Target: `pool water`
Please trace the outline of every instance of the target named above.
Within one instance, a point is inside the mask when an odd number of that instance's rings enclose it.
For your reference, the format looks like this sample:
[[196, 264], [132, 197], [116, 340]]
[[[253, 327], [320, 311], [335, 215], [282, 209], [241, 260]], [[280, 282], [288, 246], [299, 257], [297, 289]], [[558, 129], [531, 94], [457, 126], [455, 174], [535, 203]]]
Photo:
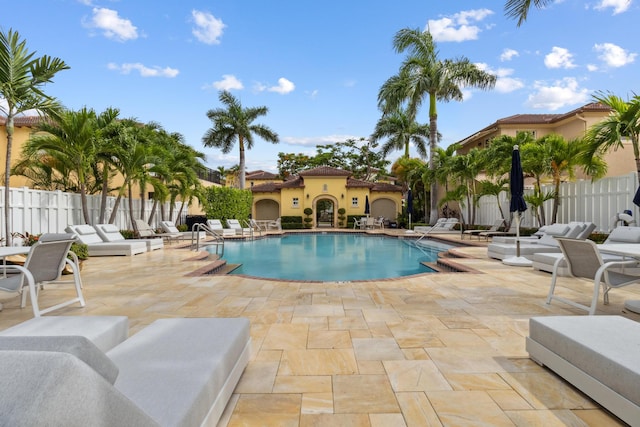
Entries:
[[271, 237], [249, 241], [240, 241], [226, 240], [223, 259], [229, 264], [242, 264], [230, 273], [276, 279], [310, 281], [348, 281], [393, 278], [434, 271], [420, 263], [437, 261], [437, 253], [448, 249], [453, 246], [433, 242], [417, 247], [406, 240], [387, 237], [348, 233], [324, 234], [290, 234], [280, 237]]

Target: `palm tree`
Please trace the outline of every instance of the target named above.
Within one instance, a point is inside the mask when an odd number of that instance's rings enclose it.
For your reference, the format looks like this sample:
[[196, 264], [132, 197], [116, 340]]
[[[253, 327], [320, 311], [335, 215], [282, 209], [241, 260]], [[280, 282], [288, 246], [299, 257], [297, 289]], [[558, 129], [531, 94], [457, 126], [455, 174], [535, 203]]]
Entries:
[[[399, 31], [394, 38], [394, 48], [399, 53], [409, 50], [409, 55], [401, 65], [399, 74], [388, 79], [381, 87], [378, 97], [378, 105], [386, 113], [396, 110], [406, 103], [407, 113], [410, 118], [416, 118], [418, 109], [426, 97], [429, 103], [429, 141], [430, 151], [429, 168], [435, 171], [435, 150], [437, 146], [437, 101], [463, 100], [463, 96], [460, 87], [477, 87], [481, 89], [490, 89], [495, 85], [496, 77], [482, 70], [463, 56], [454, 60], [440, 60], [431, 34], [427, 31], [406, 28]], [[434, 180], [431, 186], [431, 205], [430, 222], [434, 224], [438, 216], [437, 201], [437, 184]]]
[[237, 140], [239, 147], [239, 165], [240, 189], [245, 189], [245, 149], [252, 149], [254, 142], [254, 134], [268, 142], [279, 143], [279, 136], [265, 125], [252, 123], [260, 116], [264, 116], [269, 112], [266, 106], [243, 108], [239, 100], [227, 91], [220, 91], [219, 100], [225, 105], [226, 109], [220, 108], [209, 110], [206, 115], [213, 123], [213, 127], [207, 130], [202, 139], [203, 146], [220, 148], [225, 154], [230, 152]]
[[72, 172], [77, 180], [80, 194], [83, 214], [85, 223], [92, 224], [87, 205], [87, 183], [92, 174], [92, 166], [96, 161], [96, 146], [98, 124], [96, 115], [94, 110], [85, 107], [78, 111], [67, 110], [53, 116], [51, 120], [41, 122], [36, 128], [36, 133], [30, 137], [24, 147], [24, 153], [29, 157], [41, 152], [55, 153], [57, 159], [63, 161]]
[[54, 114], [60, 106], [56, 99], [44, 93], [43, 86], [52, 81], [57, 72], [70, 68], [61, 59], [45, 55], [40, 57], [34, 57], [35, 53], [27, 51], [26, 40], [21, 40], [20, 34], [10, 29], [7, 33], [0, 32], [0, 95], [6, 102], [6, 110], [0, 109], [6, 117], [7, 144], [5, 164], [4, 185], [5, 207], [4, 211], [5, 221], [5, 235], [7, 245], [11, 245], [10, 188], [10, 178], [12, 147], [14, 128], [14, 119], [16, 115], [35, 108], [38, 114], [49, 115]]
[[622, 140], [628, 138], [632, 145], [640, 184], [640, 96], [635, 95], [630, 101], [626, 102], [621, 98], [609, 93], [598, 92], [594, 96], [595, 100], [611, 108], [613, 112], [603, 120], [593, 125], [588, 129], [584, 139], [588, 147], [585, 154], [586, 160], [596, 158], [601, 154], [624, 147]]
[[381, 146], [381, 153], [385, 157], [393, 150], [404, 150], [404, 156], [408, 159], [410, 143], [413, 142], [419, 155], [423, 158], [427, 156], [426, 145], [430, 132], [428, 125], [420, 124], [410, 119], [406, 112], [401, 110], [396, 110], [388, 114], [385, 114], [377, 123], [374, 131], [370, 138], [371, 143], [385, 137], [389, 139]]
[[518, 19], [517, 26], [519, 26], [526, 21], [530, 9], [532, 5], [539, 9], [552, 2], [554, 0], [507, 0], [505, 7], [505, 13], [509, 18]]
[[497, 181], [487, 180], [482, 180], [479, 182], [480, 186], [478, 197], [479, 198], [486, 195], [495, 197], [497, 201], [497, 206], [500, 213], [500, 217], [504, 220], [505, 218], [506, 220], [504, 212], [500, 203], [500, 193], [509, 191], [509, 179], [505, 177], [501, 177]]

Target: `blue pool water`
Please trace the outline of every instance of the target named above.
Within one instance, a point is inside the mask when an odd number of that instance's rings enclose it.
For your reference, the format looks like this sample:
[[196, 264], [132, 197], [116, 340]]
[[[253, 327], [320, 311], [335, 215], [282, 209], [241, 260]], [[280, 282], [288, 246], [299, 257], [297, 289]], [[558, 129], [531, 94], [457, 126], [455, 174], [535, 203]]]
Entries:
[[451, 248], [451, 246], [430, 241], [427, 246], [416, 247], [405, 240], [380, 236], [346, 233], [322, 234], [289, 234], [282, 237], [271, 237], [249, 241], [238, 241], [226, 240], [223, 259], [229, 264], [242, 264], [231, 273], [276, 279], [315, 281], [347, 281], [392, 278], [434, 271], [420, 263], [436, 261], [438, 252]]

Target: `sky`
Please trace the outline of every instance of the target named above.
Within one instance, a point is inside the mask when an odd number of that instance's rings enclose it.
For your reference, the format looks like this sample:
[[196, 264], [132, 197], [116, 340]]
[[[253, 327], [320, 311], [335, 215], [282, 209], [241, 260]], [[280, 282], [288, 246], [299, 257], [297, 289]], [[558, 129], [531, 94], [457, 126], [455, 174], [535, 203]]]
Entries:
[[[229, 154], [202, 144], [202, 136], [213, 125], [206, 112], [223, 106], [218, 99], [220, 90], [229, 90], [246, 107], [268, 107], [268, 113], [253, 122], [268, 126], [280, 136], [278, 145], [257, 138], [246, 154], [246, 169], [277, 172], [278, 152], [316, 154], [316, 146], [369, 137], [381, 115], [376, 102], [380, 86], [397, 72], [406, 55], [393, 49], [393, 36], [403, 28], [430, 30], [441, 60], [464, 58], [498, 77], [493, 90], [463, 89], [464, 101], [437, 102], [438, 130], [443, 136], [440, 146], [444, 148], [501, 119], [516, 114], [563, 114], [593, 101], [595, 93], [612, 93], [627, 100], [638, 92], [640, 2], [632, 0], [557, 0], [541, 10], [532, 9], [526, 22], [518, 28], [516, 20], [504, 16], [504, 1], [457, 0], [404, 0], [393, 2], [378, 0], [326, 0], [319, 2], [284, 0], [153, 1], [141, 0], [32, 0], [26, 3], [9, 0], [0, 0], [0, 31], [17, 30], [31, 51], [63, 59], [71, 69], [60, 72], [44, 90], [70, 109], [92, 108], [99, 113], [110, 107], [120, 109], [120, 117], [159, 123], [165, 130], [182, 134], [188, 144], [206, 155], [205, 165], [213, 169], [238, 165], [239, 156], [237, 143]], [[417, 122], [429, 123], [427, 102], [418, 114]], [[404, 154], [398, 150], [387, 157], [392, 161]]]

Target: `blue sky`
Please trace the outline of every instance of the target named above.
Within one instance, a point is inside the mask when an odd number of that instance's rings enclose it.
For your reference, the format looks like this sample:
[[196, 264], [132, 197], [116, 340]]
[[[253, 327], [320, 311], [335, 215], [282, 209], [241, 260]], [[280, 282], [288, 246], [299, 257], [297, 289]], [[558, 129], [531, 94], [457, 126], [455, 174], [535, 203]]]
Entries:
[[[268, 106], [269, 114], [257, 120], [277, 131], [281, 142], [275, 145], [258, 139], [247, 155], [247, 170], [276, 171], [277, 152], [314, 154], [316, 145], [369, 136], [378, 120], [377, 93], [384, 81], [395, 74], [405, 55], [393, 52], [392, 36], [401, 28], [429, 28], [437, 44], [440, 59], [454, 59], [463, 56], [499, 77], [495, 89], [487, 92], [466, 88], [464, 102], [438, 103], [438, 124], [443, 148], [506, 116], [523, 113], [564, 113], [590, 102], [595, 91], [611, 92], [626, 99], [638, 92], [639, 60], [638, 34], [639, 5], [632, 0], [559, 0], [542, 10], [533, 10], [521, 28], [503, 14], [504, 1], [365, 0], [308, 2], [302, 1], [248, 1], [34, 0], [27, 2], [0, 0], [0, 30], [17, 29], [32, 51], [62, 58], [72, 69], [59, 73], [47, 90], [69, 108], [90, 107], [100, 112], [109, 107], [119, 108], [122, 116], [160, 123], [167, 131], [181, 133], [189, 144], [206, 154], [208, 167], [230, 167], [238, 163], [237, 146], [229, 155], [203, 146], [200, 140], [211, 124], [205, 112], [219, 107], [218, 90], [228, 89], [246, 106]], [[428, 124], [428, 109], [420, 111], [418, 121]], [[392, 161], [403, 153], [397, 152], [389, 156]]]

